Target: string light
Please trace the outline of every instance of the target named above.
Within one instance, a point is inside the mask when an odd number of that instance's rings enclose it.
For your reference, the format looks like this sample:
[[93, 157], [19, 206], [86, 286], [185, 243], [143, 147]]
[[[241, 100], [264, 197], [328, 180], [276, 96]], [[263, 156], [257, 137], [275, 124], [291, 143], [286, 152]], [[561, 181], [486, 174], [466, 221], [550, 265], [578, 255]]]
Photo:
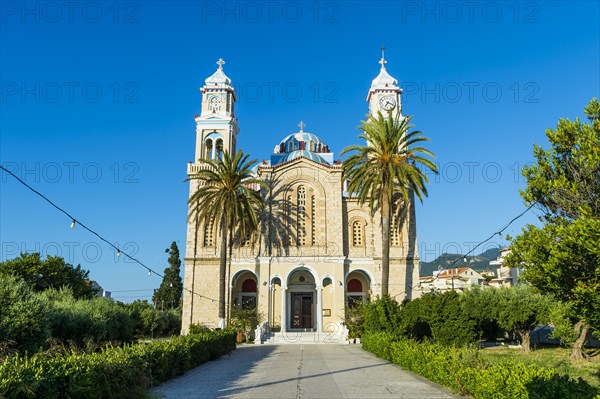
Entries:
[[[121, 252], [119, 248], [101, 235], [74, 217], [68, 212], [53, 202], [41, 193], [29, 185], [15, 174], [0, 164], [0, 168], [13, 177], [20, 183], [39, 196], [59, 211], [66, 215], [70, 219], [72, 220], [70, 227], [74, 229], [76, 222], [80, 226], [117, 251], [117, 255], [119, 256]], [[164, 275], [152, 269], [142, 262], [126, 252], [122, 252], [124, 256], [148, 270], [149, 278], [153, 273], [163, 279]], [[209, 300], [212, 302], [219, 302], [218, 300], [202, 295], [183, 286], [183, 290], [188, 292], [191, 294], [201, 298]]]

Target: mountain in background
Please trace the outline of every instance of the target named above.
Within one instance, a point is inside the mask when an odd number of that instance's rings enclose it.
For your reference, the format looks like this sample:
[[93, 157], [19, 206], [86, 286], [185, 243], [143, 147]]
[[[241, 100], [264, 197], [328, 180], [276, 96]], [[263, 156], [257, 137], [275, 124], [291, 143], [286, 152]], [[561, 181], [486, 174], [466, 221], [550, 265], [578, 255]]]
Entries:
[[[491, 248], [476, 256], [467, 256], [466, 263], [461, 254], [452, 254], [444, 253], [432, 262], [421, 262], [420, 276], [431, 276], [434, 271], [451, 267], [469, 267], [476, 271], [495, 270], [489, 266], [489, 262], [498, 258], [500, 248]], [[452, 264], [457, 260], [455, 259], [459, 259], [456, 263]]]

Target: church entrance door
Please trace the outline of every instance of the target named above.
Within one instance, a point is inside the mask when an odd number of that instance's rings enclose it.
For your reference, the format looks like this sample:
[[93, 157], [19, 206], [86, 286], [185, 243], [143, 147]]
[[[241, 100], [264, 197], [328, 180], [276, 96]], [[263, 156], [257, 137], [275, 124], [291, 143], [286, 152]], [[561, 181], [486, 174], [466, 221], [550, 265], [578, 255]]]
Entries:
[[313, 292], [291, 292], [291, 312], [290, 329], [312, 329], [314, 317], [313, 312], [314, 307], [313, 304]]

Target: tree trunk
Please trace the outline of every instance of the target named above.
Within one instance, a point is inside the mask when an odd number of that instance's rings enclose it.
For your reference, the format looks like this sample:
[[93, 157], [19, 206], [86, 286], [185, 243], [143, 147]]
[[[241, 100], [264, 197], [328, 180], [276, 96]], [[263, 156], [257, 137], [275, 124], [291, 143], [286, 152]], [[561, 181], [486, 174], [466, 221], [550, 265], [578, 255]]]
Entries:
[[583, 321], [579, 320], [574, 327], [576, 333], [579, 333], [579, 337], [574, 341], [570, 358], [573, 360], [578, 360], [589, 359], [588, 355], [584, 353], [583, 348], [589, 330], [589, 326]]
[[521, 337], [521, 352], [525, 353], [529, 353], [531, 350], [530, 339], [531, 339], [529, 330], [521, 330], [523, 331], [518, 331]]
[[382, 231], [382, 277], [381, 290], [382, 296], [388, 295], [389, 291], [389, 273], [390, 251], [390, 199], [385, 193], [381, 205]]
[[223, 320], [225, 319], [225, 310], [226, 288], [226, 277], [227, 255], [227, 241], [226, 219], [224, 215], [221, 220], [221, 226], [220, 230], [221, 234], [220, 262], [219, 275], [219, 318]]

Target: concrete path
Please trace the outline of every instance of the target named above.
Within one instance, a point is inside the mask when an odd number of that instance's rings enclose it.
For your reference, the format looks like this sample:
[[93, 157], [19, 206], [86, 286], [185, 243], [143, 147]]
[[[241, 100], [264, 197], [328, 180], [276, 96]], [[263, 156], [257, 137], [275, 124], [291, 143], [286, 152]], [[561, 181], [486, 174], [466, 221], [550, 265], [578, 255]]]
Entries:
[[186, 399], [197, 398], [382, 398], [457, 398], [446, 389], [422, 379], [361, 349], [360, 345], [257, 345], [241, 346], [229, 356], [203, 365], [178, 378], [165, 383], [152, 390], [160, 398]]

